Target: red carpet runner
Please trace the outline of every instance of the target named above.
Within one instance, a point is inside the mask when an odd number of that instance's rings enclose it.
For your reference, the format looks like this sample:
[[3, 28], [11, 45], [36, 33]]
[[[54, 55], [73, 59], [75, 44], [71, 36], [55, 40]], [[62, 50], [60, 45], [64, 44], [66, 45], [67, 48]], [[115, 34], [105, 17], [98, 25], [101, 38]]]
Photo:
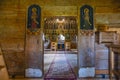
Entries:
[[49, 69], [44, 78], [44, 80], [76, 80], [76, 77], [72, 69], [67, 60], [65, 56], [65, 54], [56, 54], [51, 64]]

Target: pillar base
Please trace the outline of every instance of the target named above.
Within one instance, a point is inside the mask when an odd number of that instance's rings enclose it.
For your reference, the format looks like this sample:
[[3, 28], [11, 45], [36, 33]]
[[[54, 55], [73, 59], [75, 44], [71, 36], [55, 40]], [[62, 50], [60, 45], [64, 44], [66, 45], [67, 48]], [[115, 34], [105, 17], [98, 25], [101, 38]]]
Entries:
[[95, 67], [87, 67], [85, 68], [80, 68], [79, 71], [79, 77], [94, 77], [95, 75]]
[[27, 68], [25, 71], [25, 77], [42, 77], [42, 71], [39, 69]]

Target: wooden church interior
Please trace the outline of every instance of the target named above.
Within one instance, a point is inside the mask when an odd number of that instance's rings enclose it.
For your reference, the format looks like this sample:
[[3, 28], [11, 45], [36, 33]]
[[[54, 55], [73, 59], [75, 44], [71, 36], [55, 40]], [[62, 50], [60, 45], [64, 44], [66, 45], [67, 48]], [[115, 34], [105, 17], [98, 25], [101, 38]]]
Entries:
[[[26, 0], [4, 0], [0, 2], [0, 59], [0, 80], [92, 80], [96, 79], [97, 80], [101, 79], [101, 80], [105, 79], [112, 80], [120, 80], [120, 5], [120, 1], [118, 0], [75, 0], [30, 0], [32, 1]], [[86, 12], [84, 12], [87, 7], [89, 13], [87, 18], [90, 23], [89, 24], [93, 28], [87, 28], [82, 21], [83, 17], [80, 17]], [[36, 22], [33, 25], [32, 20]], [[36, 20], [32, 18], [36, 18]], [[34, 12], [31, 11], [36, 11]]]

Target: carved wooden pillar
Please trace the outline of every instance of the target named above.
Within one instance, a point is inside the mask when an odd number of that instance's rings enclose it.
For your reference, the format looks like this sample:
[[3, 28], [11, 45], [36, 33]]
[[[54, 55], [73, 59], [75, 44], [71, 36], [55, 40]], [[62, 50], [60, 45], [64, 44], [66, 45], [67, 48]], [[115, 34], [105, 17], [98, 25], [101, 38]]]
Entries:
[[79, 64], [79, 77], [94, 77], [95, 75], [95, 47], [94, 49], [95, 45], [94, 47], [95, 43], [94, 45], [95, 41], [94, 42], [95, 38], [94, 32], [93, 19], [93, 9], [92, 7], [88, 5], [85, 5], [81, 7], [80, 12], [80, 29], [78, 35], [78, 48]]
[[41, 11], [40, 7], [37, 5], [33, 5], [29, 7], [28, 10], [28, 23], [26, 31], [27, 32], [26, 34], [26, 38], [25, 53], [25, 65], [26, 63], [25, 72], [25, 77], [42, 77], [43, 73], [43, 54], [42, 39], [42, 32], [40, 28], [41, 23], [40, 25], [41, 19], [40, 21], [41, 14], [40, 16]]
[[95, 73], [95, 58], [94, 43], [95, 38], [94, 35], [94, 31], [91, 30], [87, 31], [89, 30], [85, 31], [87, 30], [83, 31], [79, 31], [78, 42], [79, 45], [78, 46], [79, 62], [79, 77], [94, 77]]

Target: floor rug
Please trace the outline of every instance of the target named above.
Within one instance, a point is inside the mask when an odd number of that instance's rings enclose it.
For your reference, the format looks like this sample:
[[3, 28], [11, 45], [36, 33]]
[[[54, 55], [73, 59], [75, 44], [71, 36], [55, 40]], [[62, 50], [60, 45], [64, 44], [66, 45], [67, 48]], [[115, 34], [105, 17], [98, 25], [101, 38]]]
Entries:
[[65, 56], [65, 54], [56, 54], [54, 57], [54, 58], [51, 64], [49, 69], [44, 78], [44, 80], [76, 80], [76, 77], [72, 69], [67, 60]]

